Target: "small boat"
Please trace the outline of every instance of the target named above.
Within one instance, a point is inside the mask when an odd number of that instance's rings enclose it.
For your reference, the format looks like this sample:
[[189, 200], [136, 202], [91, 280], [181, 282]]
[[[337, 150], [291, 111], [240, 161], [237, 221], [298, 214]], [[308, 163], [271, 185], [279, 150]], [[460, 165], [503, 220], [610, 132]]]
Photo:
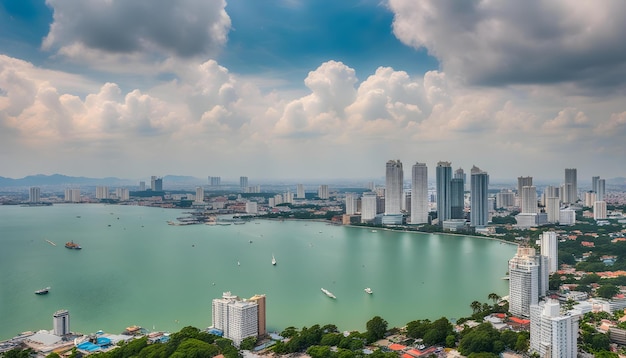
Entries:
[[364, 289], [365, 292], [369, 294], [372, 294], [373, 292], [371, 288], [368, 287]]
[[45, 241], [49, 243], [50, 245], [55, 246], [57, 245], [55, 243], [51, 241], [46, 239]]
[[376, 230], [371, 230], [372, 233], [376, 233], [378, 231]]
[[240, 266], [240, 261], [237, 261], [237, 265]]
[[321, 291], [329, 297], [335, 299], [336, 299], [336, 296], [329, 291], [323, 288], [321, 288]]
[[35, 291], [35, 294], [40, 295], [44, 295], [49, 293], [50, 287], [45, 287], [47, 288], [40, 289]]
[[272, 256], [272, 265], [276, 265], [277, 264], [277, 260], [275, 258], [273, 253]]
[[65, 243], [65, 247], [69, 249], [74, 249], [79, 250], [83, 248], [81, 246], [77, 244], [72, 241]]

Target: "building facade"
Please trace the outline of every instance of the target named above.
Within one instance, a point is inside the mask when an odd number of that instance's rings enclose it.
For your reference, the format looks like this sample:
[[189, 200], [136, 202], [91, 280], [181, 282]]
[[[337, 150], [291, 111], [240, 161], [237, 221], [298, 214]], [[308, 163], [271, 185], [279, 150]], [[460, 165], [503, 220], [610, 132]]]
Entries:
[[545, 296], [548, 285], [548, 281], [547, 258], [537, 255], [534, 248], [519, 247], [516, 254], [509, 262], [509, 309], [510, 313], [516, 316], [529, 317], [530, 313], [530, 306], [538, 304], [539, 298]]
[[403, 167], [400, 160], [391, 160], [386, 163], [386, 176], [385, 199], [385, 215], [394, 215], [402, 213], [403, 181]]
[[471, 170], [471, 178], [470, 217], [471, 226], [478, 227], [487, 226], [489, 216], [488, 195], [489, 177], [487, 172], [481, 170], [475, 166]]
[[212, 327], [221, 330], [226, 338], [231, 339], [237, 347], [246, 337], [258, 337], [259, 315], [258, 311], [259, 307], [258, 300], [243, 300], [229, 292], [224, 292], [222, 298], [212, 300]]
[[417, 162], [412, 168], [411, 197], [411, 224], [419, 224], [428, 223], [428, 172], [426, 164]]
[[451, 218], [451, 186], [452, 174], [451, 163], [442, 161], [437, 163], [436, 172], [436, 192], [437, 214], [439, 222], [440, 223]]
[[565, 168], [565, 179], [564, 183], [570, 185], [567, 187], [568, 191], [568, 199], [567, 203], [575, 203], [578, 199], [577, 175], [577, 169], [573, 168]]
[[58, 310], [53, 315], [53, 334], [57, 336], [61, 336], [62, 337], [71, 333], [70, 328], [70, 316], [68, 310]]
[[361, 221], [364, 223], [370, 222], [375, 219], [377, 212], [377, 197], [376, 193], [372, 192], [367, 192], [362, 195], [361, 201]]
[[41, 200], [41, 194], [40, 196], [41, 191], [39, 187], [30, 187], [29, 190], [29, 202], [32, 203], [39, 203]]
[[526, 214], [532, 214], [537, 213], [537, 195], [535, 186], [523, 186], [521, 190], [521, 213]]
[[547, 231], [541, 234], [541, 238], [540, 242], [541, 248], [541, 255], [548, 258], [548, 273], [551, 274], [558, 270], [558, 243], [557, 236], [556, 232], [552, 231]]
[[324, 185], [320, 185], [318, 189], [318, 196], [320, 199], [327, 200], [329, 199], [329, 189], [328, 185], [322, 184]]
[[564, 314], [560, 314], [560, 306], [557, 300], [547, 300], [531, 307], [530, 324], [530, 352], [537, 353], [541, 357], [577, 358], [577, 342], [579, 326], [579, 314], [575, 311], [571, 311]]

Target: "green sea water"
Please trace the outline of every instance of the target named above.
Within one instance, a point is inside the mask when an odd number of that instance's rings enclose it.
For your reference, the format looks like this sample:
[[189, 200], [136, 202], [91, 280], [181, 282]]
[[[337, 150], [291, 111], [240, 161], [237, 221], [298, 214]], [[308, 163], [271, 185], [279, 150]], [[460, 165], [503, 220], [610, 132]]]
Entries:
[[[211, 325], [211, 300], [228, 291], [245, 298], [259, 293], [267, 295], [267, 326], [270, 331], [279, 331], [288, 326], [299, 327], [331, 323], [343, 330], [365, 330], [365, 323], [375, 315], [383, 317], [392, 326], [399, 326], [416, 319], [458, 318], [471, 314], [470, 303], [475, 300], [486, 302], [489, 293], [508, 295], [508, 281], [502, 280], [507, 270], [507, 261], [515, 254], [516, 246], [491, 240], [453, 235], [409, 233], [330, 225], [317, 222], [256, 220], [242, 225], [218, 226], [199, 225], [179, 226], [166, 225], [168, 221], [184, 215], [183, 210], [96, 204], [65, 204], [46, 207], [0, 206], [0, 339], [8, 339], [25, 330], [52, 329], [52, 314], [59, 309], [68, 309], [71, 317], [71, 331], [91, 333], [100, 329], [116, 334], [135, 324], [150, 329], [176, 331], [188, 324], [202, 329]], [[81, 245], [83, 250], [65, 249], [64, 243], [71, 240]], [[51, 286], [49, 295], [37, 296], [33, 291]], [[337, 296], [336, 301], [324, 295], [320, 288], [326, 288]], [[272, 254], [278, 260], [277, 266], [271, 264]], [[363, 291], [370, 286], [374, 293], [369, 295]]]

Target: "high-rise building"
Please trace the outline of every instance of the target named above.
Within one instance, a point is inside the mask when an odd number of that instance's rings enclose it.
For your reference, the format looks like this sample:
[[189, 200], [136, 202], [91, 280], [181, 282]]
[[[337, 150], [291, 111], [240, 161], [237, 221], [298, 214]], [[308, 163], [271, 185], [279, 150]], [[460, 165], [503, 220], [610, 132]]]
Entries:
[[451, 163], [442, 161], [437, 164], [436, 170], [437, 212], [438, 219], [440, 224], [451, 218], [451, 186], [452, 174]]
[[301, 199], [305, 199], [305, 192], [304, 185], [302, 184], [297, 184], [296, 193], [296, 198]]
[[130, 199], [129, 190], [128, 188], [116, 188], [115, 190], [115, 194], [118, 200], [123, 201], [127, 201]]
[[591, 190], [596, 193], [598, 193], [598, 182], [600, 178], [599, 176], [593, 176], [592, 179], [592, 186]]
[[541, 239], [540, 243], [541, 247], [541, 255], [548, 258], [548, 273], [551, 274], [558, 270], [558, 243], [557, 236], [556, 232], [552, 231], [547, 231], [541, 234]]
[[65, 191], [64, 201], [68, 202], [72, 202], [76, 203], [81, 201], [81, 196], [80, 189], [75, 188], [75, 189], [70, 188], [66, 188]]
[[294, 194], [292, 193], [288, 190], [283, 196], [283, 203], [293, 203], [294, 199]]
[[68, 310], [59, 310], [54, 313], [53, 318], [53, 333], [54, 335], [63, 337], [71, 333], [70, 328], [70, 318]]
[[246, 204], [245, 208], [247, 214], [257, 214], [258, 212], [258, 203], [254, 201], [247, 201]]
[[257, 294], [250, 298], [250, 301], [257, 303], [258, 307], [258, 336], [264, 336], [267, 334], [266, 321], [266, 295], [264, 294], [261, 295]]
[[371, 221], [375, 219], [377, 212], [377, 197], [376, 193], [372, 192], [367, 192], [363, 194], [361, 201], [361, 220], [363, 223]]
[[516, 254], [509, 262], [509, 310], [511, 314], [518, 316], [529, 317], [530, 313], [530, 306], [539, 302], [539, 298], [545, 296], [548, 286], [548, 277], [547, 258], [540, 255], [536, 255], [534, 248], [519, 247]]
[[546, 207], [547, 221], [550, 223], [557, 223], [559, 220], [560, 205], [558, 197], [548, 197], [546, 203]]
[[568, 204], [572, 203], [572, 200], [570, 199], [572, 183], [565, 183], [561, 185], [559, 192], [560, 196], [559, 196], [561, 203]]
[[522, 193], [522, 188], [525, 186], [532, 186], [533, 184], [533, 177], [529, 176], [525, 177], [518, 177], [517, 195], [520, 197], [521, 197]]
[[217, 176], [209, 176], [208, 179], [210, 186], [215, 187], [219, 187], [221, 184], [221, 177]]
[[327, 200], [329, 199], [329, 189], [328, 185], [322, 184], [324, 185], [320, 185], [318, 189], [318, 196], [320, 199]]
[[212, 300], [212, 327], [222, 331], [225, 337], [232, 340], [237, 347], [242, 340], [248, 337], [258, 336], [259, 316], [259, 306], [258, 301], [243, 300], [229, 292], [224, 292], [222, 298]]
[[597, 199], [596, 198], [596, 192], [592, 191], [586, 191], [584, 194], [584, 206], [589, 207], [593, 207], [594, 203]]
[[200, 186], [198, 186], [197, 188], [196, 186], [195, 202], [198, 203], [203, 203], [204, 201], [204, 188]]
[[158, 176], [151, 176], [151, 191], [155, 191], [156, 189], [156, 182], [155, 184], [157, 177]]
[[537, 213], [537, 201], [536, 186], [524, 186], [521, 190], [521, 213], [526, 214], [532, 214]]
[[607, 205], [605, 201], [595, 201], [593, 207], [593, 212], [594, 220], [599, 220], [606, 219], [607, 217]]
[[163, 191], [163, 179], [156, 176], [151, 176], [151, 190], [154, 191]]
[[401, 214], [403, 187], [403, 168], [400, 160], [389, 160], [386, 164], [386, 176], [385, 199], [385, 215], [394, 215]]
[[479, 227], [487, 225], [489, 216], [488, 197], [489, 175], [474, 165], [471, 171], [471, 177], [470, 222], [472, 226]]
[[599, 201], [604, 201], [605, 199], [605, 179], [599, 179], [598, 181], [597, 188], [597, 192], [596, 199]]
[[465, 190], [465, 185], [467, 182], [467, 178], [466, 174], [462, 168], [458, 168], [458, 169], [454, 171], [454, 174], [453, 179], [459, 179], [463, 180], [463, 186], [464, 184], [463, 190]]
[[30, 187], [29, 190], [29, 202], [32, 203], [38, 203], [41, 201], [40, 196], [40, 188], [38, 187]]
[[577, 169], [573, 168], [565, 168], [565, 184], [570, 184], [568, 197], [569, 201], [566, 203], [575, 203], [578, 199], [577, 176]]
[[345, 214], [350, 215], [354, 215], [357, 211], [357, 199], [358, 195], [355, 193], [346, 193], [345, 198]]
[[548, 198], [559, 198], [559, 188], [554, 186], [549, 185], [544, 188], [541, 199], [542, 205], [547, 206]]
[[97, 186], [96, 189], [96, 199], [109, 199], [109, 187], [107, 186]]
[[140, 181], [139, 184], [139, 191], [145, 191], [146, 189], [146, 185], [145, 181]]
[[411, 224], [417, 224], [428, 223], [428, 173], [426, 164], [417, 162], [412, 168], [411, 199]]
[[465, 191], [464, 189], [465, 185], [463, 180], [459, 178], [453, 178], [450, 182], [450, 195], [451, 201], [450, 205], [451, 209], [450, 214], [450, 219], [465, 219]]
[[243, 191], [244, 190], [248, 187], [248, 177], [246, 176], [240, 176], [240, 187]]
[[507, 208], [511, 207], [515, 205], [515, 195], [512, 190], [508, 189], [501, 189], [501, 191], [500, 192], [496, 194], [496, 207], [499, 208]]
[[540, 357], [551, 357], [574, 358], [578, 357], [577, 341], [579, 329], [579, 319], [580, 315], [575, 311], [571, 311], [565, 314], [560, 314], [560, 306], [557, 300], [550, 299], [546, 302], [542, 302], [531, 306], [530, 313], [530, 351], [534, 353], [538, 353]]

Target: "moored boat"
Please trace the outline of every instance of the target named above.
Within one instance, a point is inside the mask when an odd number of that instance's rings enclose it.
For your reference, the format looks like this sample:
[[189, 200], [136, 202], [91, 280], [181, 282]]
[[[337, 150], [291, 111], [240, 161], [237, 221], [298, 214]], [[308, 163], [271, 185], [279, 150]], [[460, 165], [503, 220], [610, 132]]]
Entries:
[[277, 264], [277, 260], [275, 258], [273, 253], [272, 256], [272, 265], [276, 265]]

